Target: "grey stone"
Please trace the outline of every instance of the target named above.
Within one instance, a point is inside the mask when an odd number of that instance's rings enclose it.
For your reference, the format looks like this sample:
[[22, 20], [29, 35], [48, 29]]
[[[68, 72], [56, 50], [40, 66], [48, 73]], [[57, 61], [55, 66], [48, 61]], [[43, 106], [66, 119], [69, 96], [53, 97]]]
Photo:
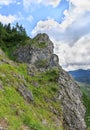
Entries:
[[69, 74], [62, 69], [61, 71], [60, 69], [59, 81], [58, 79], [59, 87], [60, 87], [59, 94], [58, 93], [59, 100], [61, 100], [63, 108], [64, 126], [69, 130], [86, 130], [86, 125], [84, 120], [85, 112], [85, 108], [82, 102], [82, 94], [78, 85], [77, 84], [72, 78]]
[[4, 128], [0, 126], [0, 130], [4, 130]]
[[23, 84], [20, 85], [22, 86], [17, 87], [17, 91], [23, 96], [26, 101], [30, 103], [30, 102], [34, 100], [32, 92]]
[[0, 90], [2, 90], [3, 92], [4, 88], [1, 81], [0, 82]]
[[31, 83], [34, 87], [38, 88], [39, 86], [39, 84], [37, 82], [31, 81]]
[[29, 44], [22, 47], [21, 47], [14, 52], [13, 55], [17, 57], [16, 60], [19, 62], [23, 62], [35, 65], [36, 61], [41, 60], [46, 60], [48, 62], [50, 60], [53, 53], [53, 47], [54, 49], [53, 44], [49, 39], [49, 37], [45, 34], [41, 34], [43, 35], [39, 35], [34, 38], [36, 40], [37, 44], [44, 42], [46, 43], [46, 46], [44, 48], [40, 48], [36, 46], [32, 45], [32, 46]]

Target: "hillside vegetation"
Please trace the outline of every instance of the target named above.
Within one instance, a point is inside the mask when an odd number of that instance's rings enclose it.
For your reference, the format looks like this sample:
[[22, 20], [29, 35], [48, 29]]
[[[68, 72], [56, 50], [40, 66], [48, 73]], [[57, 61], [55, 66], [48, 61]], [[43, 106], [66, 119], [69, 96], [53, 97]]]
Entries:
[[86, 120], [87, 126], [90, 130], [90, 84], [80, 83], [79, 83], [81, 87], [81, 89], [83, 93], [83, 98], [84, 104], [86, 108], [86, 114], [85, 118]]
[[[58, 73], [58, 69], [55, 68], [52, 70], [45, 71], [44, 73], [36, 71], [34, 67], [23, 63], [16, 63], [8, 59], [8, 57], [12, 57], [11, 55], [13, 51], [14, 50], [20, 46], [24, 44], [25, 40], [29, 39], [26, 34], [25, 30], [20, 26], [17, 23], [17, 26], [11, 28], [10, 24], [3, 26], [0, 22], [0, 45], [1, 49], [6, 53], [4, 54], [0, 49], [0, 129], [15, 130], [62, 130], [62, 110], [60, 105], [60, 101], [56, 101], [55, 93], [58, 91], [58, 86], [56, 82], [57, 77], [59, 72]], [[30, 66], [31, 68], [31, 74], [29, 70], [29, 68]], [[27, 90], [29, 93], [29, 95], [27, 95]]]
[[3, 130], [86, 130], [86, 125], [84, 120], [85, 114], [85, 110], [84, 106], [82, 102], [82, 94], [78, 85], [67, 72], [65, 72], [59, 64], [59, 60], [57, 55], [53, 54], [53, 49], [54, 47], [52, 42], [49, 38], [47, 34], [38, 34], [35, 38], [31, 39], [27, 36], [26, 32], [22, 25], [18, 25], [18, 23], [14, 26], [9, 25], [4, 25], [0, 23], [0, 129]]
[[[36, 72], [34, 70], [34, 74], [35, 73], [33, 77], [28, 74], [28, 68], [26, 64], [13, 63], [13, 62], [9, 60], [4, 56], [0, 54], [0, 124], [1, 126], [6, 128], [9, 130], [23, 130], [27, 129], [34, 130], [53, 130], [57, 129], [58, 130], [62, 130], [62, 128], [59, 121], [59, 124], [57, 119], [62, 117], [62, 112], [60, 104], [60, 101], [56, 101], [54, 96], [58, 89], [57, 82], [56, 84], [56, 79], [58, 74], [58, 70], [55, 69], [51, 71], [52, 70], [49, 70], [44, 73]], [[33, 96], [31, 100], [27, 97], [27, 99], [25, 98], [23, 98], [22, 94], [18, 89], [24, 86], [27, 87], [33, 94]], [[53, 77], [52, 79], [52, 75], [53, 73]]]
[[5, 25], [4, 26], [1, 22], [0, 24], [0, 47], [11, 59], [12, 57], [12, 55], [11, 55], [13, 51], [21, 45], [25, 44], [26, 39], [30, 39], [29, 38], [27, 35], [25, 29], [21, 26], [23, 25], [19, 25], [17, 22], [15, 26], [11, 26], [11, 24]]

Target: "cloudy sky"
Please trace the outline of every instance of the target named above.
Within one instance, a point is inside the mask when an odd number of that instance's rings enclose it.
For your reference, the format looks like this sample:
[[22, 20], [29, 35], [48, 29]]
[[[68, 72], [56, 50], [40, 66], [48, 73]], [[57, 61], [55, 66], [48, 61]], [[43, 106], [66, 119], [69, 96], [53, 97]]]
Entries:
[[17, 21], [25, 27], [27, 32], [30, 37], [33, 37], [39, 33], [47, 33], [52, 41], [54, 42], [54, 46], [55, 46], [54, 52], [59, 56], [60, 64], [63, 68], [67, 70], [82, 69], [90, 69], [90, 0], [0, 0], [0, 21], [4, 24], [10, 23], [14, 26]]

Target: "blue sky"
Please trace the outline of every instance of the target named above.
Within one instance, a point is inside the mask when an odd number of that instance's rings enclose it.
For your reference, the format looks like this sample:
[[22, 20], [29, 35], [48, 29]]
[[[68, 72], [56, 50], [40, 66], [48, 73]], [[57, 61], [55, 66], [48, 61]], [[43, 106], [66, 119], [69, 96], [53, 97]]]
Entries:
[[59, 57], [61, 66], [65, 69], [67, 70], [82, 69], [90, 69], [90, 0], [41, 0], [0, 0], [0, 20], [3, 24], [7, 24], [10, 23], [14, 26], [17, 21], [20, 25], [21, 23], [25, 28], [27, 32], [30, 37], [33, 37], [39, 33], [47, 33], [52, 41], [54, 42], [54, 48], [55, 46], [54, 53], [56, 53]]
[[[29, 36], [31, 32], [39, 21], [42, 20], [48, 20], [46, 19], [51, 18], [57, 21], [57, 22], [61, 22], [62, 20], [64, 10], [68, 8], [68, 4], [67, 0], [63, 0], [55, 7], [52, 5], [46, 5], [41, 2], [40, 4], [35, 4], [34, 2], [30, 3], [29, 1], [30, 5], [27, 3], [25, 3], [29, 5], [27, 6], [26, 4], [25, 6], [23, 0], [20, 1], [20, 0], [11, 1], [10, 3], [10, 0], [6, 0], [4, 1], [8, 1], [8, 5], [3, 2], [1, 2], [2, 4], [0, 6], [0, 14], [7, 17], [10, 15], [15, 16], [13, 17], [17, 17], [13, 22], [12, 20], [12, 24], [13, 24], [18, 21], [21, 24], [25, 27], [28, 34]], [[6, 21], [3, 21], [4, 19], [1, 21], [4, 22]], [[0, 0], [3, 1], [5, 0]]]

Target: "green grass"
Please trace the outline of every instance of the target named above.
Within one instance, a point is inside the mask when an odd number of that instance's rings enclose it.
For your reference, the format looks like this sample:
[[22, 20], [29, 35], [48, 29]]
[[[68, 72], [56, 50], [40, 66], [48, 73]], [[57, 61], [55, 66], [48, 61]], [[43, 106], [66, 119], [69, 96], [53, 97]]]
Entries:
[[80, 84], [82, 92], [83, 92], [83, 98], [84, 104], [86, 108], [86, 114], [85, 118], [88, 130], [90, 129], [90, 90], [89, 92], [90, 88], [90, 85], [88, 84], [82, 84], [84, 83]]
[[47, 67], [48, 64], [46, 63], [48, 63], [46, 59], [42, 59], [44, 60], [37, 60], [35, 63], [36, 67], [39, 68], [43, 68]]
[[37, 44], [37, 47], [42, 48], [42, 49], [46, 47], [46, 43], [45, 42], [41, 42]]
[[[17, 64], [11, 63], [11, 64], [2, 62], [4, 63], [0, 64], [0, 85], [2, 85], [4, 89], [0, 89], [0, 124], [2, 120], [6, 120], [7, 129], [10, 130], [20, 130], [20, 129], [24, 130], [23, 126], [27, 126], [30, 130], [62, 130], [62, 126], [61, 125], [57, 126], [55, 122], [58, 120], [58, 117], [62, 117], [62, 109], [60, 103], [60, 101], [56, 101], [55, 99], [55, 95], [58, 90], [58, 84], [56, 83], [58, 72], [59, 71], [55, 68], [52, 69], [54, 70], [49, 70], [45, 72], [35, 72], [35, 76], [31, 77], [32, 76], [28, 75], [27, 66], [26, 64]], [[34, 99], [34, 102], [28, 103], [24, 100], [24, 98], [18, 93], [17, 88], [22, 84], [23, 84], [31, 91], [32, 91]], [[33, 82], [38, 84], [38, 87], [36, 87], [31, 83]], [[43, 123], [45, 119], [46, 124], [43, 124]], [[4, 58], [2, 57], [1, 57], [0, 60]], [[60, 125], [62, 122], [63, 121], [60, 121]], [[54, 112], [55, 110], [56, 112], [56, 113]]]
[[87, 93], [83, 92], [83, 98], [84, 104], [86, 108], [86, 114], [85, 118], [87, 126], [88, 127], [90, 127], [90, 97], [87, 96]]

